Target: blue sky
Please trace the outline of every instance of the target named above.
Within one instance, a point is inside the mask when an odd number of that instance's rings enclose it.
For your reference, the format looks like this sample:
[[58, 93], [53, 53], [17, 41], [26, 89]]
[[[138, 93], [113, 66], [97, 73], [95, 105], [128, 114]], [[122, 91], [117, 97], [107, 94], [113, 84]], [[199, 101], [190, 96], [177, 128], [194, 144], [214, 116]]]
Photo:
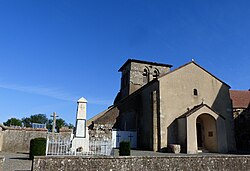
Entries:
[[75, 123], [76, 105], [76, 100], [83, 96], [89, 101], [87, 109], [89, 118], [110, 106], [120, 87], [120, 78], [119, 67], [129, 58], [172, 64], [174, 68], [193, 60], [230, 85], [234, 89], [249, 89], [250, 77], [250, 9], [250, 1], [244, 0], [239, 1], [227, 0], [216, 1], [212, 0], [174, 0], [104, 0], [95, 1], [71, 0], [0, 0], [0, 123], [11, 117], [27, 117], [33, 114], [42, 113], [49, 115], [56, 111], [60, 117], [71, 123]]

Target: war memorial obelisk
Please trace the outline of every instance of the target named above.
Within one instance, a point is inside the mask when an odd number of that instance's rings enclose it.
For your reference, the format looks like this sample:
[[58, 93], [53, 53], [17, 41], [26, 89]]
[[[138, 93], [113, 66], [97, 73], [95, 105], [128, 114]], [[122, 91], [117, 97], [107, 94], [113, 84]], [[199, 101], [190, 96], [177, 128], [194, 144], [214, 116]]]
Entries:
[[89, 138], [88, 129], [86, 123], [86, 113], [87, 101], [86, 99], [82, 97], [77, 102], [77, 106], [76, 123], [75, 128], [76, 128], [73, 140], [72, 141], [72, 150], [77, 150], [80, 152], [88, 152], [89, 150]]

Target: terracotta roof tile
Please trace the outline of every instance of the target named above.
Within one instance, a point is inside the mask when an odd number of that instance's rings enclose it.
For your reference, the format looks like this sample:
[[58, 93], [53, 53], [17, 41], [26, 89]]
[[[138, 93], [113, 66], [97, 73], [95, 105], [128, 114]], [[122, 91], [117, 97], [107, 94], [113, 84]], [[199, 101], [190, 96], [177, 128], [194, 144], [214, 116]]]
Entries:
[[230, 96], [232, 100], [233, 106], [233, 108], [246, 108], [250, 107], [250, 91], [233, 90], [232, 90], [230, 90]]

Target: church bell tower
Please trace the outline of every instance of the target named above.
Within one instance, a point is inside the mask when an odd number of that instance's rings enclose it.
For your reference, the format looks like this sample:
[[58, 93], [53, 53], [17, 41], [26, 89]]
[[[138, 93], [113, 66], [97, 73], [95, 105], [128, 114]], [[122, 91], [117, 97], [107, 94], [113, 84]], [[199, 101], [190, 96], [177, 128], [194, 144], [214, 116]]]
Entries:
[[162, 75], [170, 71], [171, 66], [173, 65], [159, 63], [144, 61], [132, 59], [128, 59], [118, 71], [122, 73], [121, 80], [120, 99], [124, 98], [129, 95], [131, 94], [154, 79], [156, 79]]

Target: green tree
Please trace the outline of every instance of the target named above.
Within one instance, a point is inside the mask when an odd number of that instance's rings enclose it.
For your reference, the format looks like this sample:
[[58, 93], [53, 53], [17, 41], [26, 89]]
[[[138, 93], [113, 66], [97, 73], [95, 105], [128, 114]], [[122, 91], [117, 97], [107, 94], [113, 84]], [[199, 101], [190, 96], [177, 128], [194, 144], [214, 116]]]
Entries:
[[45, 114], [34, 114], [36, 115], [31, 115], [30, 118], [32, 123], [38, 123], [43, 124], [48, 123], [48, 119]]
[[24, 118], [22, 118], [22, 123], [23, 123], [25, 127], [31, 127], [31, 119], [28, 117]]
[[[22, 118], [22, 123], [23, 121], [24, 126], [29, 127], [31, 127], [31, 123], [38, 123], [45, 124], [46, 122], [46, 126], [49, 131], [53, 130], [52, 129], [53, 124], [53, 120], [52, 119], [48, 119], [45, 114], [37, 114], [33, 115], [29, 116], [31, 117]], [[56, 129], [58, 133], [61, 127], [66, 127], [66, 126], [70, 128], [74, 128], [74, 125], [71, 124], [67, 124], [64, 119], [60, 118], [56, 119]]]
[[60, 129], [61, 128], [67, 126], [68, 126], [66, 122], [64, 122], [66, 121], [61, 118], [60, 118], [56, 120], [56, 128], [58, 133]]
[[48, 119], [45, 114], [36, 114], [34, 115], [29, 116], [31, 117], [22, 118], [22, 121], [26, 127], [31, 127], [31, 123], [37, 123], [44, 124], [48, 124]]
[[8, 119], [6, 122], [2, 123], [6, 126], [22, 126], [22, 121], [19, 119], [15, 118], [12, 118]]
[[74, 129], [74, 125], [70, 123], [69, 122], [68, 126], [70, 129]]
[[[60, 129], [60, 128], [65, 127], [69, 126], [68, 125], [65, 121], [65, 120], [61, 118], [57, 118], [59, 119], [56, 119], [56, 129], [58, 133]], [[52, 131], [53, 123], [53, 119], [50, 119], [48, 123], [47, 128], [48, 129]]]
[[52, 119], [49, 119], [48, 124], [46, 126], [49, 131], [52, 131], [53, 121]]

